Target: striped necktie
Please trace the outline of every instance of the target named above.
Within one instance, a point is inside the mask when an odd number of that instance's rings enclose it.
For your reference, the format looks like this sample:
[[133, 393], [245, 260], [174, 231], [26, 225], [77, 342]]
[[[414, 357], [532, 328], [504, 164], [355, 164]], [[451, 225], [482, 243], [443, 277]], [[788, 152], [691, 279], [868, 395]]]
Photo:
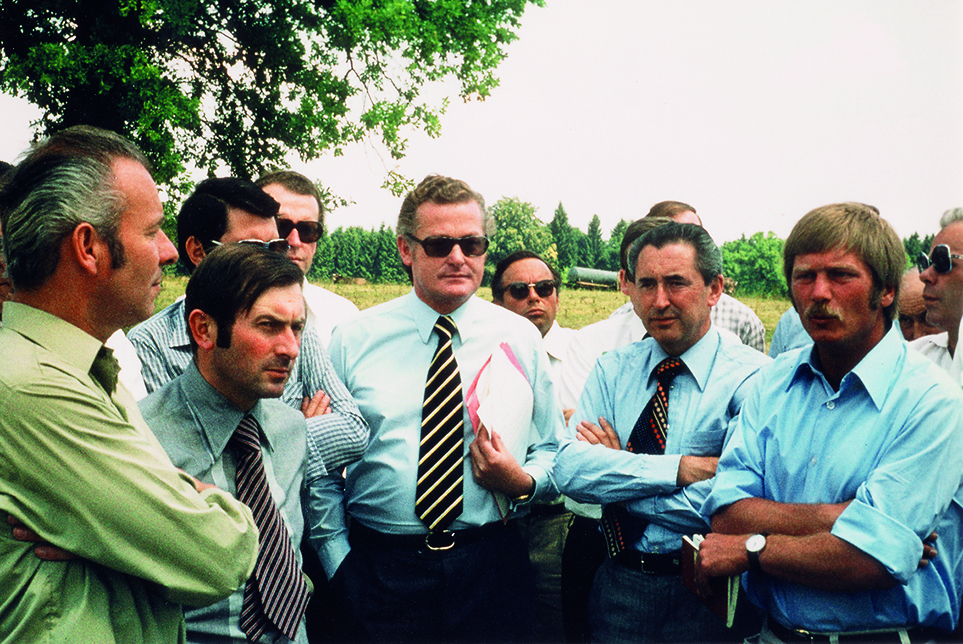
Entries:
[[278, 630], [290, 639], [295, 638], [308, 601], [309, 592], [292, 547], [290, 536], [271, 494], [264, 469], [260, 445], [260, 427], [256, 419], [249, 415], [242, 419], [230, 440], [237, 458], [236, 480], [237, 498], [250, 508], [259, 531], [259, 551], [254, 571], [246, 585], [239, 626], [251, 640], [258, 640], [270, 621]]
[[415, 513], [430, 531], [445, 530], [462, 512], [464, 442], [462, 389], [460, 376], [452, 348], [452, 338], [458, 330], [449, 316], [439, 316], [434, 328], [439, 334], [439, 342], [428, 371], [423, 407]]
[[[668, 395], [670, 386], [675, 377], [685, 369], [685, 364], [677, 358], [670, 357], [661, 361], [655, 368], [652, 373], [657, 379], [656, 391], [646, 405], [633, 428], [626, 446], [626, 450], [633, 453], [661, 455], [665, 450], [668, 425]], [[645, 520], [630, 514], [622, 504], [611, 504], [604, 507], [601, 525], [610, 557], [614, 557], [629, 545], [635, 543], [642, 535], [647, 525]]]

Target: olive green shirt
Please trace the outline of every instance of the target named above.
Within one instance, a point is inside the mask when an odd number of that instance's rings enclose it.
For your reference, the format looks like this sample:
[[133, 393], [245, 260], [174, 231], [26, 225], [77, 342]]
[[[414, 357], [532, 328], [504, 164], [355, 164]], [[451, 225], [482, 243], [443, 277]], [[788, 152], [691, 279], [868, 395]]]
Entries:
[[0, 516], [13, 515], [51, 544], [76, 555], [70, 562], [41, 561], [30, 544], [14, 541], [8, 527], [0, 525], [0, 642], [110, 642], [135, 643], [184, 642], [185, 632], [181, 603], [199, 607], [225, 598], [248, 579], [258, 553], [257, 529], [248, 508], [226, 493], [212, 488], [198, 494], [190, 478], [178, 472], [146, 425], [131, 395], [121, 386], [110, 396], [89, 371], [103, 343], [50, 313], [8, 301], [0, 334]]

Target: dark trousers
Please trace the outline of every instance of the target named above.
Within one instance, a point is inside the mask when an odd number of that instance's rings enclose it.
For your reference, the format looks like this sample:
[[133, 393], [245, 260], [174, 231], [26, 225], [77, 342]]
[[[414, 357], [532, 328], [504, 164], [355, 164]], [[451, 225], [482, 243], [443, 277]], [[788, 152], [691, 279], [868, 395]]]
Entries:
[[585, 643], [590, 641], [588, 606], [589, 596], [598, 567], [606, 560], [606, 545], [597, 520], [575, 515], [569, 528], [562, 556], [561, 596], [565, 641], [575, 643]]
[[525, 545], [516, 526], [512, 524], [480, 540], [445, 551], [431, 551], [423, 548], [387, 547], [351, 537], [352, 549], [331, 581], [335, 596], [340, 598], [341, 637], [346, 641], [365, 642], [531, 642], [534, 635], [532, 624], [534, 578]]

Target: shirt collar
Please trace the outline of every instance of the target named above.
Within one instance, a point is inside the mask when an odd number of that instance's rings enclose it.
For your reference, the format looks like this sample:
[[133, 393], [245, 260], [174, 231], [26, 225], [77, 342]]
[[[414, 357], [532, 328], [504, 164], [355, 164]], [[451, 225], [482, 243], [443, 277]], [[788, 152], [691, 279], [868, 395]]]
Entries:
[[[888, 332], [883, 337], [851, 371], [844, 375], [840, 383], [839, 391], [854, 385], [850, 383], [860, 382], [877, 408], [881, 409], [887, 394], [893, 383], [893, 376], [908, 349], [898, 325], [894, 322]], [[825, 378], [815, 361], [816, 357], [816, 345], [799, 352], [795, 369], [786, 387], [787, 391], [803, 373], [818, 374], [821, 378]]]
[[[713, 324], [706, 334], [697, 342], [679, 357], [685, 364], [689, 372], [693, 377], [700, 391], [704, 391], [714, 359], [721, 342], [721, 338], [718, 330]], [[644, 341], [650, 341], [654, 344], [654, 348], [650, 355], [649, 363], [646, 367], [649, 373], [649, 380], [652, 380], [652, 373], [658, 363], [669, 356], [651, 336]]]
[[252, 409], [245, 413], [214, 388], [200, 373], [192, 359], [182, 376], [182, 385], [186, 398], [196, 414], [200, 428], [210, 446], [215, 458], [221, 456], [238, 425], [245, 415], [252, 415], [261, 426], [262, 442], [271, 445], [271, 426], [264, 417], [264, 410], [261, 400], [257, 401]]
[[[434, 333], [434, 327], [440, 314], [425, 303], [412, 290], [408, 296], [408, 309], [423, 343], [437, 343], [437, 337]], [[458, 329], [458, 335], [462, 334], [462, 326], [461, 322], [480, 301], [476, 296], [472, 295], [463, 305], [448, 315], [454, 322]]]
[[55, 354], [61, 359], [85, 373], [89, 371], [103, 343], [76, 326], [52, 314], [18, 302], [6, 302], [3, 309], [3, 316], [4, 327], [18, 333], [34, 343]]

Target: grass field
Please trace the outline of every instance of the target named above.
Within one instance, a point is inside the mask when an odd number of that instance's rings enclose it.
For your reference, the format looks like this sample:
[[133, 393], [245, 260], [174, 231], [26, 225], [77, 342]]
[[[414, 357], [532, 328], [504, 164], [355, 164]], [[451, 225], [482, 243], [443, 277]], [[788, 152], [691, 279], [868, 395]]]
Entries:
[[[627, 301], [626, 297], [618, 290], [583, 290], [563, 289], [561, 293], [561, 299], [558, 323], [564, 327], [578, 329], [606, 317], [614, 310]], [[363, 309], [408, 293], [411, 287], [406, 284], [366, 284], [362, 285], [341, 283], [337, 284], [317, 282], [322, 286], [347, 298]], [[767, 348], [779, 318], [789, 306], [789, 302], [781, 298], [741, 297], [739, 299], [755, 311], [765, 325]], [[187, 281], [185, 277], [166, 275], [163, 289], [157, 300], [156, 311], [161, 310], [183, 294]], [[484, 287], [478, 291], [479, 297], [491, 301], [490, 288]]]

